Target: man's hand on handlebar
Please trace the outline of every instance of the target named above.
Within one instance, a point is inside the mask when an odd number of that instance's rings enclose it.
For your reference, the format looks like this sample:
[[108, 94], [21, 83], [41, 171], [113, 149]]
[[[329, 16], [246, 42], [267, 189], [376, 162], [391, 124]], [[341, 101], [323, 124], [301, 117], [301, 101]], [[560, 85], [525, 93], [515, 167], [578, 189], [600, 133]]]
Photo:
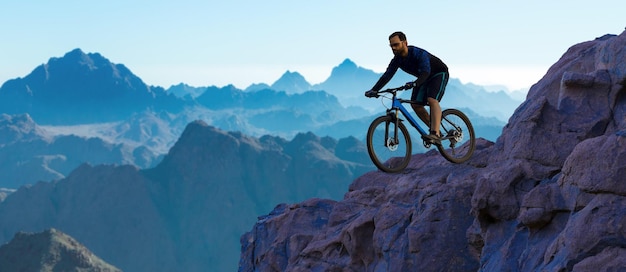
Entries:
[[378, 92], [371, 90], [369, 90], [365, 92], [365, 96], [370, 98], [374, 97], [378, 98], [379, 97]]
[[404, 85], [403, 89], [407, 90], [412, 88], [415, 87], [415, 82], [411, 81], [409, 82], [408, 82]]

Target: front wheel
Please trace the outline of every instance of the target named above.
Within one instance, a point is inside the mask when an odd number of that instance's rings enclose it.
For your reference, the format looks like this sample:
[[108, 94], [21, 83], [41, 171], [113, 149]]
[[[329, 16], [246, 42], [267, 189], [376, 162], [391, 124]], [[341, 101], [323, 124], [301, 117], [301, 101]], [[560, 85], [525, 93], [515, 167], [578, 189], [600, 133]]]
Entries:
[[468, 117], [460, 111], [456, 109], [447, 109], [442, 112], [442, 116], [440, 132], [442, 134], [441, 145], [436, 145], [441, 155], [449, 161], [455, 163], [461, 163], [467, 161], [473, 154], [475, 147], [475, 135], [473, 127]]
[[396, 125], [396, 118], [388, 115], [376, 118], [371, 124], [367, 133], [367, 146], [369, 155], [374, 164], [382, 171], [392, 173], [402, 171], [408, 164], [411, 158], [411, 138], [404, 124], [398, 120]]

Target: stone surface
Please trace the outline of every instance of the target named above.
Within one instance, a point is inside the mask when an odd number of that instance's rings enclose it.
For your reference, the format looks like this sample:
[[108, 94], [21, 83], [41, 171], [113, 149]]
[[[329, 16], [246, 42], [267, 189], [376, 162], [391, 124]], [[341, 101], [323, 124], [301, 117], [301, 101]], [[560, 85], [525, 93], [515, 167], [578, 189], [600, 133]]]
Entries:
[[476, 152], [468, 162], [458, 165], [448, 163], [435, 151], [413, 156], [409, 167], [401, 174], [388, 174], [377, 171], [369, 172], [354, 181], [341, 201], [313, 199], [296, 204], [280, 204], [267, 216], [261, 217], [252, 229], [241, 237], [240, 271], [620, 271], [626, 267], [626, 182], [626, 48], [626, 32], [619, 35], [608, 35], [572, 46], [530, 90], [526, 101], [518, 107], [495, 143], [479, 140]]

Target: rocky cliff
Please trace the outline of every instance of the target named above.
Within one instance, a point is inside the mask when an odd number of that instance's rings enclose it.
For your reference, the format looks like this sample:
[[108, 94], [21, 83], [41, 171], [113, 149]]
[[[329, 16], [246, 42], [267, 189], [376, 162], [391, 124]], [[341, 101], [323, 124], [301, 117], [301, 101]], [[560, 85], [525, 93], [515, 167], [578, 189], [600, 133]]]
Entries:
[[342, 201], [312, 199], [296, 204], [281, 204], [266, 216], [260, 217], [251, 231], [241, 237], [242, 250], [239, 271], [601, 271], [616, 271], [626, 268], [626, 93], [626, 31], [620, 35], [608, 35], [572, 46], [530, 90], [525, 102], [519, 106], [495, 143], [480, 139], [476, 152], [471, 160], [461, 165], [449, 164], [434, 151], [413, 156], [411, 163], [403, 174], [388, 174], [377, 171], [367, 173], [354, 181]]

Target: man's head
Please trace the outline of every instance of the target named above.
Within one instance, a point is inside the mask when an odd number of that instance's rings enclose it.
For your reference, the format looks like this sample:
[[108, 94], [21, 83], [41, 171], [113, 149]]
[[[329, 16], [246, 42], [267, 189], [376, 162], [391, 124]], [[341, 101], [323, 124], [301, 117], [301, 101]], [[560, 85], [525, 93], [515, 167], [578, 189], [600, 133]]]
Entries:
[[406, 35], [402, 32], [398, 31], [391, 34], [389, 37], [390, 46], [395, 56], [400, 56], [404, 57], [408, 55], [408, 44], [406, 39]]

